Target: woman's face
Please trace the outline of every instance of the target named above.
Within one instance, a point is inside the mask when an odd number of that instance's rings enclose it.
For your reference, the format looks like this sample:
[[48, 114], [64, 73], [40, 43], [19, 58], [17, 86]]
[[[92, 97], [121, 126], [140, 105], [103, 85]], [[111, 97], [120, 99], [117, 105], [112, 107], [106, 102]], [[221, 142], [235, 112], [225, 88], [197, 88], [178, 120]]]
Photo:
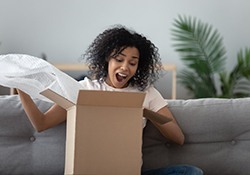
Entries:
[[112, 57], [109, 59], [108, 66], [108, 75], [106, 81], [107, 84], [115, 88], [124, 88], [128, 86], [128, 82], [135, 74], [138, 67], [139, 59], [139, 52], [137, 48], [133, 47], [126, 47], [121, 53], [114, 57]]

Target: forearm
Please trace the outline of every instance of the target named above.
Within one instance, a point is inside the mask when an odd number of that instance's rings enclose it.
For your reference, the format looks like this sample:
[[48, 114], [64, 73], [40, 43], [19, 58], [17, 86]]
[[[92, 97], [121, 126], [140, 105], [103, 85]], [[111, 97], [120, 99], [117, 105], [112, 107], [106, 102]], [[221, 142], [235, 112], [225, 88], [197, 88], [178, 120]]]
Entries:
[[152, 121], [152, 122], [159, 130], [162, 134], [163, 136], [172, 141], [178, 144], [182, 145], [184, 142], [184, 135], [181, 129], [177, 123], [171, 112], [169, 111], [167, 107], [165, 107], [158, 111], [158, 113], [159, 113], [172, 119], [173, 120], [167, 123], [162, 125]]
[[153, 123], [159, 130], [162, 134], [163, 136], [172, 141], [176, 143], [181, 145], [184, 144], [184, 139], [185, 139], [183, 134], [181, 130], [180, 129], [177, 124], [176, 124], [171, 121], [172, 122], [166, 123], [168, 124], [161, 125], [157, 123], [153, 122]]
[[20, 90], [17, 90], [18, 93], [23, 106], [24, 110], [26, 113], [31, 123], [36, 130], [39, 131], [43, 130], [42, 127], [44, 120], [44, 115], [38, 108], [32, 99], [29, 95]]
[[61, 123], [66, 120], [67, 113], [66, 110], [59, 106], [55, 104], [47, 111], [44, 113], [41, 112], [36, 105], [32, 99], [29, 95], [25, 93], [20, 90], [18, 90], [19, 95], [24, 109], [30, 121], [35, 129], [39, 132], [55, 126]]

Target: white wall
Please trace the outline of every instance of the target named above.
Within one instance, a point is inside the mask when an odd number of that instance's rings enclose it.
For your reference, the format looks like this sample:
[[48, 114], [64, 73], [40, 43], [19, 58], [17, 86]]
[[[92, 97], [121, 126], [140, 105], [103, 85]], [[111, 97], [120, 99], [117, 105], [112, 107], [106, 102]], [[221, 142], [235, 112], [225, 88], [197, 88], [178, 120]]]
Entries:
[[[116, 24], [123, 24], [143, 34], [153, 41], [159, 48], [164, 63], [173, 63], [177, 65], [177, 70], [180, 70], [183, 66], [179, 57], [172, 46], [171, 34], [170, 30], [173, 26], [174, 18], [177, 18], [178, 14], [192, 16], [196, 17], [204, 22], [211, 24], [214, 28], [218, 29], [220, 33], [224, 38], [224, 42], [227, 52], [228, 59], [227, 64], [228, 69], [232, 68], [236, 60], [236, 55], [240, 48], [250, 47], [250, 21], [248, 18], [250, 15], [250, 1], [246, 0], [211, 0], [207, 1], [203, 0], [127, 0], [125, 1], [115, 0], [20, 0], [0, 0], [0, 54], [13, 53], [23, 53], [41, 57], [42, 52], [46, 54], [49, 61], [53, 63], [77, 63], [81, 55], [96, 36], [105, 29], [111, 25]], [[164, 97], [168, 98], [170, 95], [170, 85], [166, 86], [167, 82], [164, 78], [157, 85]], [[189, 98], [187, 91], [178, 85], [177, 92], [177, 98]]]

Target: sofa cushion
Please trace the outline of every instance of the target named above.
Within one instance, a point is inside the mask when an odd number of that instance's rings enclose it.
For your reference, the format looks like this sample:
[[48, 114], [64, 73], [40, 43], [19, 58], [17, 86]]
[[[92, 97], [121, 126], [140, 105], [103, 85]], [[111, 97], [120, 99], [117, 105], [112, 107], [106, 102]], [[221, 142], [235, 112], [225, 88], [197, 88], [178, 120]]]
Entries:
[[170, 100], [168, 101], [169, 107], [183, 131], [185, 136], [185, 144], [181, 146], [172, 143], [165, 139], [151, 123], [148, 123], [144, 130], [143, 149], [144, 169], [161, 167], [176, 164], [191, 164], [202, 168], [206, 174], [213, 175], [223, 174], [224, 175], [242, 175], [250, 171], [250, 167], [248, 165], [250, 161], [250, 98], [234, 99], [213, 99]]
[[[0, 105], [1, 109], [0, 118], [0, 164], [0, 174], [23, 174], [27, 175], [29, 174], [40, 175], [49, 174], [64, 174], [64, 166], [65, 144], [65, 123], [62, 124], [54, 128], [49, 129], [43, 132], [39, 133], [34, 130], [25, 113], [23, 110], [19, 97], [20, 96], [15, 95], [11, 96], [8, 95], [4, 96], [0, 96]], [[34, 100], [37, 105], [42, 112], [46, 110], [53, 104], [39, 100]]]

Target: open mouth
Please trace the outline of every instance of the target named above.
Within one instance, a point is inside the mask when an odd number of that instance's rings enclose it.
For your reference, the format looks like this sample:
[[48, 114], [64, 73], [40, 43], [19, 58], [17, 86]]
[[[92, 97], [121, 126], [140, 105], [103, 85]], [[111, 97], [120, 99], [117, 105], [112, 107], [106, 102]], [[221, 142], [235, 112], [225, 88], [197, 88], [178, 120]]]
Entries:
[[127, 78], [127, 75], [121, 73], [117, 73], [116, 76], [116, 77], [119, 83], [120, 82], [121, 82]]

